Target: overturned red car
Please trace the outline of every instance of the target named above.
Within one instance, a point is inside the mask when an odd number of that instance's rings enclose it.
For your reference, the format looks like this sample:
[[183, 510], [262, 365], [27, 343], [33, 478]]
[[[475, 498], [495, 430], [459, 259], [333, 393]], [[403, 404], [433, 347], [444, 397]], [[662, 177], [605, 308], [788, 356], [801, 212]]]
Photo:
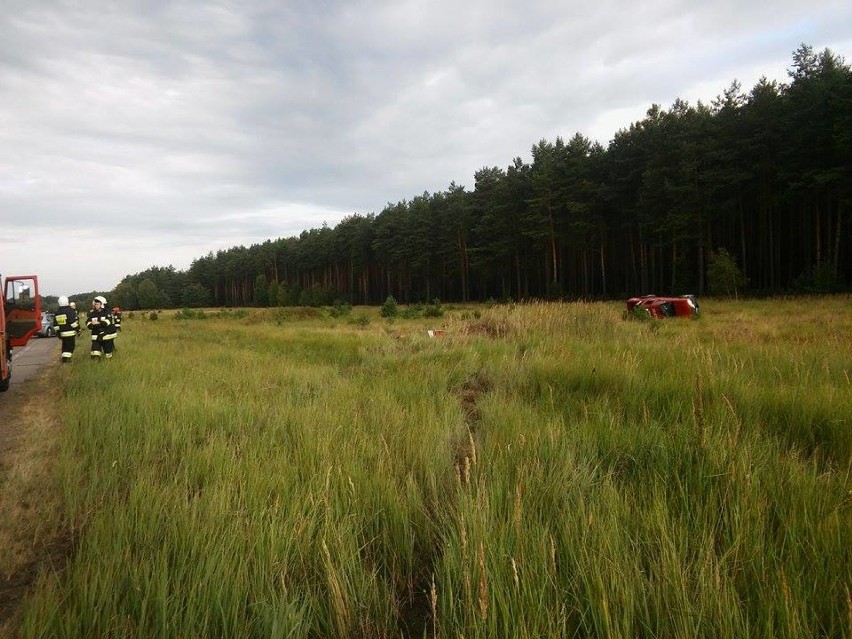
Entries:
[[627, 300], [627, 313], [632, 314], [639, 312], [645, 312], [649, 316], [656, 319], [662, 319], [670, 317], [696, 317], [699, 312], [699, 303], [694, 295], [689, 294], [685, 295], [669, 297], [665, 296], [649, 295], [631, 298]]

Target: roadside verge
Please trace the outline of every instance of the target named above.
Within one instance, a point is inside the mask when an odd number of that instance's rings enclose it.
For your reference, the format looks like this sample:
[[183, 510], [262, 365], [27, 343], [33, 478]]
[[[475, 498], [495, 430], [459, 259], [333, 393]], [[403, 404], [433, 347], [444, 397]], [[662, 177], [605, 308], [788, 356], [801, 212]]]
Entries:
[[62, 497], [58, 467], [60, 437], [63, 426], [59, 411], [62, 390], [57, 387], [59, 372], [57, 366], [45, 366], [23, 384], [14, 385], [0, 400], [0, 422], [4, 423], [0, 452], [0, 637], [18, 636], [22, 613], [20, 606], [41, 572], [62, 569], [73, 548], [73, 541], [63, 525]]

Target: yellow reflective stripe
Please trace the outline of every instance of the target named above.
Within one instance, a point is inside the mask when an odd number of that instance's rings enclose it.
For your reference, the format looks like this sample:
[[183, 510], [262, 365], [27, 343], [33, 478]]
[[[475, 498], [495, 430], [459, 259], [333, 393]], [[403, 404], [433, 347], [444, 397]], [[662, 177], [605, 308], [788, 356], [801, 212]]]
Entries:
[[76, 335], [76, 331], [62, 331], [58, 334], [62, 337], [69, 337], [74, 336]]

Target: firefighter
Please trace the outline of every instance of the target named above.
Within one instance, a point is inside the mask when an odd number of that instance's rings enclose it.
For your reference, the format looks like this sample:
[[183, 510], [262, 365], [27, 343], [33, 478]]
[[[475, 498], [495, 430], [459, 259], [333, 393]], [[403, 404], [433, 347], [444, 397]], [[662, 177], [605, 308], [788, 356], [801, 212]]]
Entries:
[[117, 328], [115, 320], [111, 312], [107, 307], [107, 302], [105, 298], [101, 296], [102, 308], [106, 312], [108, 322], [101, 336], [101, 340], [103, 344], [103, 348], [106, 359], [111, 359], [116, 349], [115, 348], [114, 341], [117, 335]]
[[76, 341], [76, 337], [79, 332], [79, 324], [76, 311], [66, 296], [60, 296], [58, 302], [60, 306], [54, 316], [53, 324], [56, 329], [57, 334], [61, 341], [61, 363], [65, 363], [69, 362], [75, 349]]
[[102, 356], [109, 360], [113, 355], [113, 342], [116, 333], [111, 313], [106, 307], [106, 299], [102, 296], [96, 296], [93, 301], [92, 307], [87, 316], [86, 326], [91, 330], [91, 358], [99, 361]]
[[121, 309], [118, 305], [112, 308], [112, 313], [114, 320], [114, 324], [117, 332], [121, 332], [121, 324], [122, 314]]
[[[82, 327], [80, 324], [79, 320], [80, 318], [78, 314], [78, 320], [77, 337], [80, 337], [82, 333]], [[74, 311], [76, 315], [77, 313], [76, 301], [70, 301], [69, 305]]]

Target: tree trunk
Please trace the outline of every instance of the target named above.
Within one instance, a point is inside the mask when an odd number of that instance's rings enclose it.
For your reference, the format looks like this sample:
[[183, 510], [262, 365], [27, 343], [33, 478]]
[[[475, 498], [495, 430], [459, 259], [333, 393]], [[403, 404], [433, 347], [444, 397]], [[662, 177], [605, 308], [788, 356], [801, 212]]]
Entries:
[[629, 233], [629, 241], [631, 257], [630, 262], [631, 269], [629, 286], [626, 288], [630, 291], [634, 290], [639, 279], [638, 276], [637, 266], [636, 243], [633, 230], [631, 229]]
[[746, 256], [746, 244], [745, 221], [745, 216], [741, 198], [739, 201], [740, 223], [741, 258], [742, 272], [745, 277], [748, 277], [747, 261]]
[[516, 282], [517, 287], [516, 292], [518, 302], [522, 299], [521, 280], [521, 274], [519, 253], [516, 248], [515, 255], [515, 260]]
[[841, 243], [842, 221], [842, 211], [843, 207], [842, 203], [838, 198], [837, 207], [837, 214], [836, 231], [834, 241], [833, 272], [836, 279], [839, 278], [839, 269], [840, 259], [839, 259]]
[[558, 282], [557, 259], [557, 246], [555, 232], [555, 225], [553, 217], [552, 207], [548, 203], [548, 214], [550, 237], [550, 245], [552, 265], [552, 282], [554, 285]]
[[821, 235], [821, 217], [819, 203], [815, 207], [815, 215], [816, 219], [815, 232], [815, 242], [816, 260], [816, 264], [820, 263], [822, 259], [821, 246], [822, 242]]
[[766, 217], [767, 221], [766, 224], [768, 232], [769, 260], [770, 262], [770, 288], [775, 289], [777, 286], [779, 275], [778, 269], [776, 269], [776, 261], [775, 257], [777, 248], [775, 246], [773, 228], [773, 221], [771, 211], [766, 211]]
[[677, 242], [673, 242], [672, 247], [672, 257], [671, 262], [672, 266], [671, 271], [671, 289], [674, 294], [675, 290], [677, 271]]
[[462, 302], [468, 302], [468, 259], [465, 239], [460, 228], [459, 228], [457, 237], [458, 243], [460, 262], [462, 294]]

